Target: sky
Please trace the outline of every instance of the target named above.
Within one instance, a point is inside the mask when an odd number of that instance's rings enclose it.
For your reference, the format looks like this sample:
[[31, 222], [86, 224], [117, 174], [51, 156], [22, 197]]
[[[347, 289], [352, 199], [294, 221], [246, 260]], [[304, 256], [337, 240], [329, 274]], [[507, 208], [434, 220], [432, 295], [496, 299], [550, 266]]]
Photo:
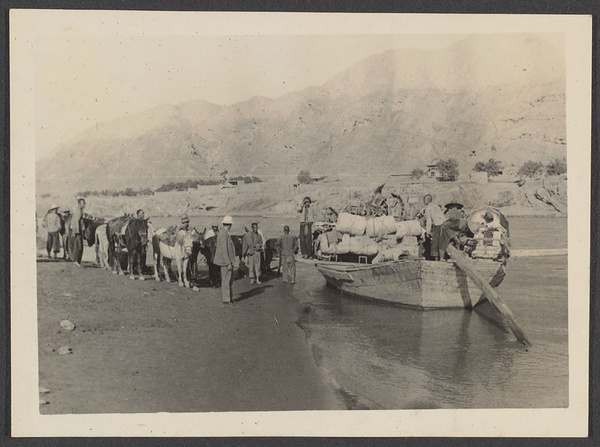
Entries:
[[35, 103], [36, 159], [52, 154], [60, 143], [66, 142], [97, 123], [105, 122], [163, 104], [176, 104], [191, 100], [205, 100], [226, 106], [259, 95], [274, 98], [315, 85], [321, 85], [335, 75], [368, 56], [391, 49], [406, 48], [437, 49], [446, 47], [467, 36], [461, 34], [415, 35], [257, 35], [145, 36], [78, 36], [38, 37], [35, 43]]

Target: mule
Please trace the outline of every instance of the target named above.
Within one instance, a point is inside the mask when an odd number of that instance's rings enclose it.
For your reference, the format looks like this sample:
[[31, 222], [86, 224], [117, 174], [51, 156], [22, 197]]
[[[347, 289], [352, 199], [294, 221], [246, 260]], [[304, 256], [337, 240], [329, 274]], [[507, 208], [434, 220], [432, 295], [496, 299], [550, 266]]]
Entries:
[[95, 245], [96, 259], [99, 267], [106, 270], [110, 270], [109, 257], [109, 242], [106, 229], [107, 224], [103, 224], [97, 228], [95, 235]]
[[[148, 244], [148, 219], [139, 219], [128, 216], [122, 216], [114, 219], [108, 222], [106, 230], [108, 241], [109, 260], [113, 273], [120, 274], [124, 274], [120, 264], [121, 255], [123, 248], [126, 248], [128, 256], [128, 270], [130, 279], [134, 280], [136, 266], [138, 271], [138, 277], [141, 281], [145, 279], [142, 273], [142, 261], [143, 247]], [[124, 234], [120, 234], [124, 225], [127, 225]]]
[[277, 273], [280, 274], [281, 266], [281, 256], [279, 252], [278, 242], [278, 238], [273, 238], [267, 240], [265, 244], [265, 273], [271, 273], [271, 263], [275, 255], [279, 255], [279, 261], [278, 266]]
[[194, 253], [194, 245], [198, 247], [196, 253], [198, 253], [201, 239], [200, 233], [195, 228], [191, 231], [181, 230], [176, 231], [175, 244], [172, 246], [167, 244], [160, 240], [160, 229], [152, 238], [152, 244], [154, 256], [154, 276], [156, 281], [161, 281], [158, 271], [159, 265], [162, 265], [166, 281], [171, 282], [169, 271], [170, 263], [175, 260], [178, 271], [178, 282], [180, 287], [191, 287], [188, 275], [188, 264]]

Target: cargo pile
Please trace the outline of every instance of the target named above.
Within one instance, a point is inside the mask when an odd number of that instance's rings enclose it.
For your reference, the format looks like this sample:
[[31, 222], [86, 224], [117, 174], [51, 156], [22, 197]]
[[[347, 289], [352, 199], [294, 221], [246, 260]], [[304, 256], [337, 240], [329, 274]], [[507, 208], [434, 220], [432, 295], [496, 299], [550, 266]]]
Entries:
[[[338, 215], [336, 223], [322, 229], [317, 245], [317, 253], [319, 257], [335, 255], [351, 255], [368, 257], [367, 262], [376, 263], [395, 260], [408, 256], [417, 258], [424, 256], [425, 229], [423, 220], [397, 220], [392, 216], [364, 216], [343, 212]], [[447, 235], [445, 241], [454, 240], [457, 247], [474, 259], [485, 259], [506, 262], [510, 254], [508, 222], [499, 210], [489, 207], [473, 212], [468, 216], [461, 211], [461, 218], [454, 217], [449, 213], [446, 221], [442, 226], [442, 233]]]
[[417, 237], [424, 237], [424, 230], [418, 221], [398, 221], [392, 216], [367, 217], [343, 212], [339, 214], [334, 231], [324, 232], [319, 237], [319, 250], [322, 255], [339, 255], [352, 254], [362, 256], [374, 257], [378, 260], [386, 260], [397, 259], [400, 254], [408, 254], [414, 256], [419, 256], [419, 244]]

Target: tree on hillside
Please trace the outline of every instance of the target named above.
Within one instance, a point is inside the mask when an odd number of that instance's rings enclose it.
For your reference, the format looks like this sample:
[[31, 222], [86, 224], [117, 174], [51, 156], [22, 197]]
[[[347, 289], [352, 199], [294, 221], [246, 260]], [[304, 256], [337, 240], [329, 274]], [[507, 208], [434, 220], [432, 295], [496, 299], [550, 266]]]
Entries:
[[425, 173], [422, 169], [418, 168], [414, 168], [411, 173], [411, 177], [416, 180], [419, 180]]
[[309, 184], [312, 182], [312, 178], [308, 170], [301, 170], [297, 177], [299, 183], [302, 184]]
[[546, 171], [547, 175], [558, 175], [565, 174], [567, 171], [567, 166], [566, 161], [563, 157], [563, 159], [556, 159], [550, 162], [546, 167]]
[[459, 166], [457, 159], [450, 158], [446, 160], [440, 160], [437, 164], [437, 169], [439, 173], [438, 181], [456, 181], [459, 175], [458, 165]]
[[541, 162], [527, 161], [522, 165], [517, 174], [521, 177], [525, 177], [532, 178], [539, 176], [544, 172], [543, 165]]
[[501, 174], [503, 167], [502, 163], [498, 161], [491, 157], [487, 162], [479, 162], [475, 164], [474, 169], [477, 172], [487, 172], [489, 176], [494, 177], [492, 176], [497, 176]]

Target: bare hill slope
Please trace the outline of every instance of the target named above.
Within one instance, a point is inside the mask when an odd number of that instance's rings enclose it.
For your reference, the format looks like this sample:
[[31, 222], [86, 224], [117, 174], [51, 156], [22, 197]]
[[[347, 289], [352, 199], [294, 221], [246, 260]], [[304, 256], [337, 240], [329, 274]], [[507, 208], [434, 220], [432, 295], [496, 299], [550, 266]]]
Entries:
[[565, 114], [565, 62], [554, 47], [541, 39], [526, 35], [477, 35], [458, 42], [443, 50], [395, 50], [372, 56], [341, 72], [322, 86], [312, 87], [274, 99], [258, 97], [230, 106], [221, 106], [202, 101], [192, 101], [177, 105], [165, 105], [94, 127], [59, 149], [53, 157], [37, 162], [38, 185], [73, 189], [116, 189], [126, 187], [156, 186], [173, 180], [214, 175], [225, 169], [234, 174], [270, 175], [297, 172], [303, 168], [321, 174], [345, 173], [360, 174], [407, 172], [441, 157], [454, 156], [466, 173], [475, 162], [493, 157], [502, 161], [508, 169], [530, 159], [546, 161], [565, 155], [566, 143]]

